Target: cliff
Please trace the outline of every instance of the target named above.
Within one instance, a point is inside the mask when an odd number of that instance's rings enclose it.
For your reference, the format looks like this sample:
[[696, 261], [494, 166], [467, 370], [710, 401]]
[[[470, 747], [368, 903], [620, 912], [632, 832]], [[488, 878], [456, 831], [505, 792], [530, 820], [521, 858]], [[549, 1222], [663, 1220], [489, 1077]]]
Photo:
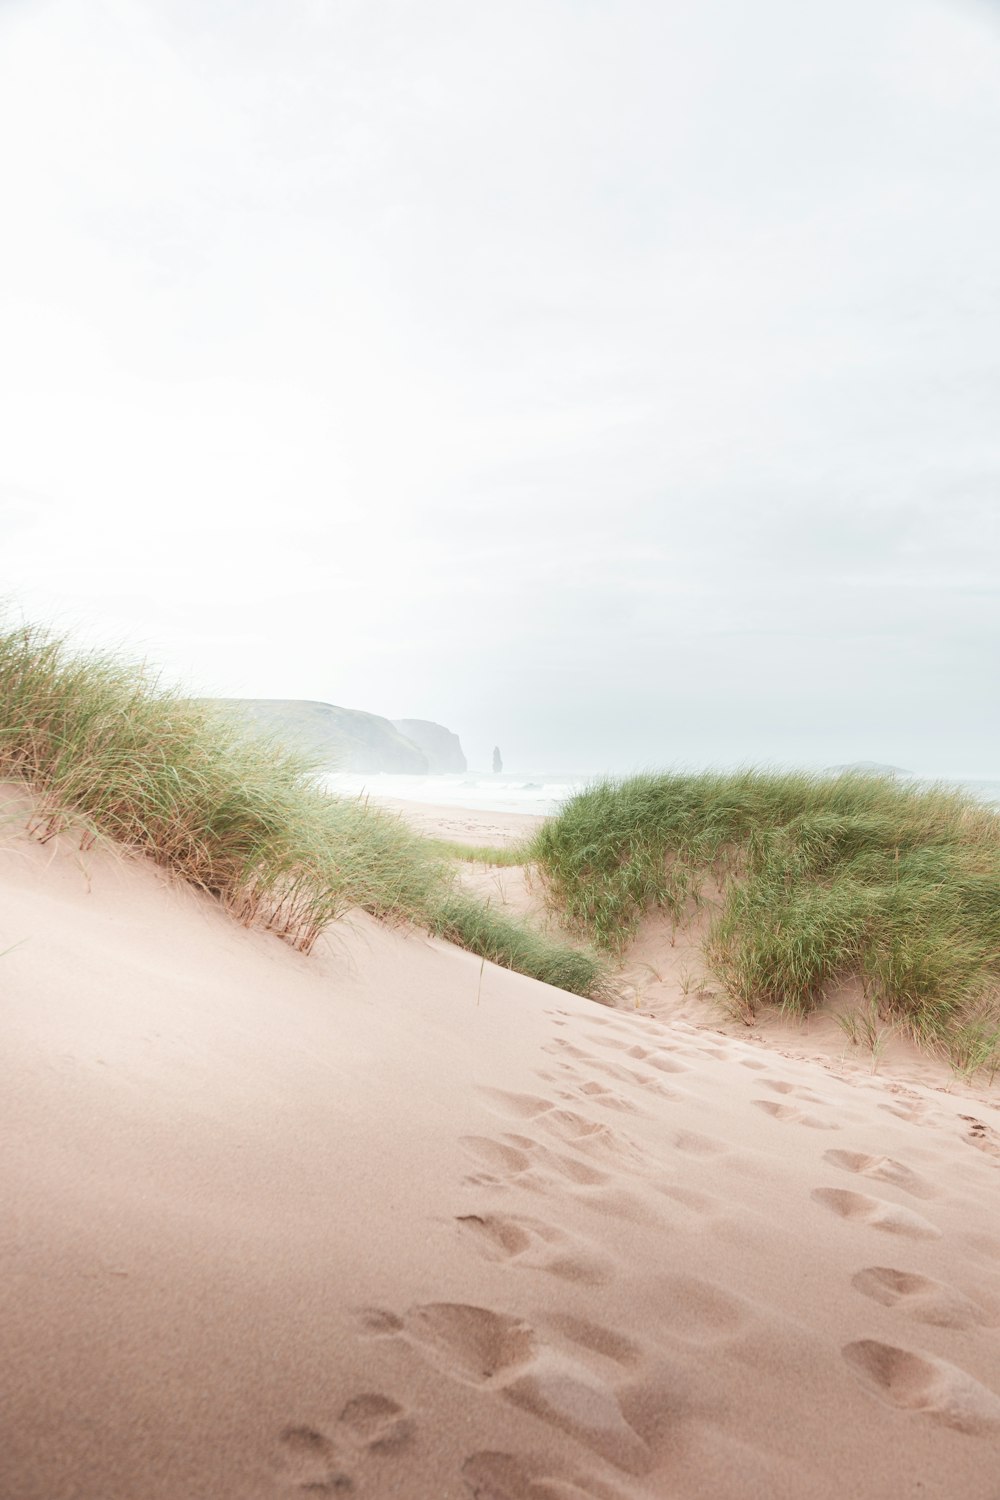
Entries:
[[302, 749], [329, 770], [426, 774], [431, 767], [426, 753], [385, 718], [366, 712], [310, 700], [272, 700], [212, 699], [211, 703], [244, 716], [253, 728], [264, 731], [292, 746]]
[[392, 720], [395, 729], [420, 749], [426, 756], [431, 773], [463, 773], [469, 768], [458, 736], [443, 726], [433, 722], [416, 719]]

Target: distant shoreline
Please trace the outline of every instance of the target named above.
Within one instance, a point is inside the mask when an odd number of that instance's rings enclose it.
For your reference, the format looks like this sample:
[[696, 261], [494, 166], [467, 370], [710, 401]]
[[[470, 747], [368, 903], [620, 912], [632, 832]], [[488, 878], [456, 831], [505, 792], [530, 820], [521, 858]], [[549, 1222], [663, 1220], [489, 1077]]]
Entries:
[[[324, 784], [336, 794], [351, 798], [362, 797], [382, 806], [431, 808], [446, 817], [474, 813], [489, 814], [495, 818], [524, 816], [539, 821], [554, 815], [569, 798], [604, 776], [620, 779], [628, 773], [607, 772], [569, 773], [528, 771], [495, 776], [488, 772], [451, 773], [419, 775], [335, 772], [324, 775]], [[988, 804], [1000, 804], [1000, 778], [935, 777], [909, 774], [896, 776], [897, 781], [931, 784], [938, 782], [972, 794]]]

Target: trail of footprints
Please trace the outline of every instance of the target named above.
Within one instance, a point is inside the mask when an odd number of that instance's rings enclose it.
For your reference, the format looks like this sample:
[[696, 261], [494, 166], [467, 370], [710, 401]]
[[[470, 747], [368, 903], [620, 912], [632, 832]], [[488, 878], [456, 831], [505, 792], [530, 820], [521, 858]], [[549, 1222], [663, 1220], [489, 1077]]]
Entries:
[[[552, 1086], [555, 1097], [485, 1088], [480, 1091], [488, 1108], [512, 1127], [494, 1136], [468, 1135], [461, 1141], [475, 1170], [465, 1182], [477, 1188], [568, 1192], [600, 1214], [638, 1223], [657, 1223], [646, 1199], [612, 1184], [623, 1168], [646, 1177], [672, 1203], [709, 1219], [720, 1203], [709, 1194], [655, 1180], [658, 1163], [613, 1122], [591, 1117], [595, 1108], [620, 1120], [643, 1109], [633, 1096], [684, 1099], [683, 1075], [704, 1060], [731, 1057], [731, 1050], [701, 1040], [687, 1047], [677, 1032], [651, 1025], [648, 1030], [669, 1039], [669, 1047], [638, 1044], [634, 1027], [610, 1015], [588, 1037], [606, 1054], [598, 1057], [557, 1036], [547, 1049], [557, 1061], [537, 1076]], [[369, 1337], [403, 1339], [450, 1380], [497, 1391], [503, 1400], [563, 1432], [625, 1475], [642, 1476], [656, 1466], [656, 1436], [631, 1412], [629, 1382], [638, 1379], [644, 1351], [614, 1330], [567, 1315], [548, 1317], [545, 1336], [523, 1319], [485, 1307], [445, 1302], [416, 1306], [403, 1315], [379, 1307], [363, 1310], [360, 1330]], [[976, 1438], [1000, 1434], [1000, 1397], [944, 1359], [869, 1338], [847, 1343], [840, 1352], [848, 1370], [873, 1399]], [[333, 1496], [353, 1493], [352, 1460], [386, 1459], [405, 1451], [414, 1438], [414, 1422], [393, 1398], [379, 1393], [362, 1393], [346, 1403], [332, 1433], [291, 1426], [280, 1435], [280, 1467], [287, 1483], [299, 1491]], [[588, 1288], [605, 1287], [616, 1274], [616, 1261], [596, 1244], [533, 1215], [491, 1209], [457, 1215], [456, 1228], [476, 1253], [512, 1269], [541, 1271]], [[529, 1453], [484, 1450], [468, 1455], [460, 1470], [468, 1493], [479, 1500], [619, 1500], [620, 1492], [582, 1468], [575, 1470]], [[854, 1291], [914, 1322], [955, 1330], [987, 1329], [1000, 1323], [993, 1309], [930, 1277], [892, 1266], [871, 1265], [852, 1276]], [[734, 1338], [747, 1317], [740, 1302], [711, 1282], [664, 1276], [659, 1310], [665, 1334], [702, 1344]], [[851, 1188], [820, 1186], [811, 1199], [837, 1219], [914, 1243], [940, 1240], [942, 1230], [916, 1210]], [[836, 1171], [890, 1186], [925, 1204], [940, 1195], [936, 1187], [906, 1165], [888, 1157], [830, 1148], [821, 1158]], [[833, 1132], [842, 1126], [823, 1112], [829, 1103], [808, 1089], [771, 1075], [759, 1081], [774, 1096], [750, 1101], [777, 1123]], [[727, 1142], [682, 1129], [666, 1139], [672, 1150], [712, 1160], [731, 1151]], [[971, 1145], [1000, 1158], [1000, 1138], [979, 1120], [965, 1115]], [[921, 1119], [928, 1105], [899, 1087], [900, 1101], [878, 1106], [911, 1121]], [[768, 1063], [745, 1057], [741, 1066], [761, 1075]]]
[[[885, 1404], [970, 1436], [995, 1438], [1000, 1431], [1000, 1397], [962, 1369], [939, 1357], [872, 1339], [850, 1341], [841, 1351], [845, 1363], [862, 1387]], [[868, 1266], [852, 1277], [854, 1291], [896, 1311], [911, 1322], [958, 1330], [994, 1329], [1000, 1322], [995, 1300], [990, 1308], [945, 1283], [918, 1273], [888, 1266]], [[931, 1243], [943, 1237], [940, 1228], [914, 1209], [848, 1188], [818, 1187], [811, 1193], [815, 1201], [838, 1218], [906, 1240]], [[937, 1188], [906, 1165], [886, 1156], [832, 1149], [822, 1155], [827, 1164], [848, 1174], [887, 1184], [925, 1202], [941, 1196]], [[778, 1099], [755, 1098], [754, 1105], [777, 1122], [824, 1130], [839, 1129], [840, 1124], [808, 1109], [809, 1104], [823, 1106], [824, 1101], [807, 1089], [773, 1077], [760, 1080]], [[889, 1085], [895, 1099], [878, 1107], [911, 1123], [924, 1123], [931, 1114], [930, 1106], [903, 1085]], [[1000, 1135], [974, 1115], [962, 1115], [966, 1143], [1000, 1161]], [[967, 1244], [992, 1259], [1000, 1259], [1000, 1243], [988, 1236], [966, 1235]], [[767, 1063], [747, 1057], [741, 1065], [757, 1074], [767, 1072]], [[630, 1048], [616, 1039], [609, 1044], [634, 1056], [645, 1049]]]
[[[630, 1416], [629, 1377], [636, 1381], [645, 1358], [637, 1345], [614, 1330], [568, 1315], [548, 1316], [545, 1337], [522, 1320], [486, 1308], [434, 1303], [411, 1310], [397, 1331], [451, 1378], [496, 1388], [506, 1401], [570, 1436], [627, 1475], [644, 1475], [656, 1464], [656, 1436]], [[636, 1044], [630, 1027], [627, 1040], [599, 1035], [594, 1039], [621, 1054], [621, 1062], [600, 1059], [557, 1037], [550, 1050], [557, 1056], [556, 1072], [540, 1075], [557, 1085], [555, 1098], [483, 1088], [484, 1101], [493, 1113], [517, 1127], [494, 1136], [465, 1137], [462, 1144], [481, 1171], [468, 1180], [476, 1187], [569, 1191], [603, 1217], [657, 1225], [647, 1199], [613, 1184], [624, 1169], [652, 1178], [659, 1165], [619, 1125], [592, 1118], [595, 1107], [622, 1118], [642, 1108], [614, 1086], [618, 1084], [665, 1098], [681, 1097], [664, 1078], [690, 1072], [690, 1065], [662, 1050]], [[585, 1240], [532, 1215], [492, 1210], [458, 1216], [457, 1227], [480, 1254], [511, 1267], [536, 1269], [587, 1286], [604, 1286], [616, 1275], [616, 1260]], [[537, 1496], [539, 1500], [614, 1500], [617, 1492], [582, 1474], [558, 1473], [523, 1454], [486, 1451], [471, 1455], [461, 1470], [472, 1495], [497, 1500]], [[716, 1287], [688, 1276], [664, 1279], [664, 1328], [681, 1341], [710, 1342], [732, 1337], [745, 1318], [739, 1303]], [[671, 1144], [685, 1154], [708, 1157], [727, 1151], [725, 1143], [692, 1131], [678, 1131]], [[695, 1214], [710, 1215], [716, 1203], [709, 1195], [661, 1183], [661, 1190], [676, 1204]]]
[[993, 1326], [997, 1322], [981, 1305], [948, 1285], [926, 1276], [892, 1267], [876, 1266], [858, 1271], [851, 1280], [855, 1290], [885, 1306], [896, 1307], [913, 1321], [959, 1330]]
[[[1000, 1430], [1000, 1397], [945, 1360], [871, 1339], [848, 1343], [841, 1352], [845, 1363], [866, 1390], [892, 1407], [923, 1414], [927, 1419], [971, 1435], [993, 1435]], [[1000, 1319], [980, 1303], [944, 1283], [897, 1267], [869, 1266], [851, 1278], [855, 1292], [898, 1311], [910, 1321], [959, 1330], [995, 1327]], [[812, 1190], [813, 1200], [840, 1219], [913, 1242], [933, 1242], [943, 1237], [940, 1228], [914, 1209], [853, 1189], [823, 1186]], [[832, 1149], [822, 1154], [825, 1163], [848, 1174], [888, 1184], [917, 1200], [928, 1201], [940, 1196], [938, 1189], [905, 1164], [886, 1156]], [[820, 1130], [840, 1130], [841, 1120], [832, 1120], [808, 1106], [824, 1107], [825, 1101], [808, 1089], [774, 1076], [760, 1081], [776, 1098], [756, 1098], [751, 1103], [778, 1123]], [[591, 1033], [589, 1038], [662, 1073], [687, 1072], [688, 1065], [677, 1058], [614, 1036]], [[602, 1062], [569, 1043], [557, 1041], [553, 1051], [620, 1081], [655, 1087], [655, 1078], [647, 1072], [635, 1073], [622, 1064]], [[930, 1107], [908, 1088], [891, 1086], [895, 1099], [878, 1107], [911, 1123], [925, 1121]], [[968, 1144], [1000, 1160], [1000, 1136], [976, 1117], [963, 1114]], [[675, 1149], [712, 1156], [726, 1149], [722, 1143], [684, 1131], [673, 1140]], [[967, 1235], [969, 1245], [994, 1258], [994, 1241], [985, 1244]], [[767, 1063], [748, 1057], [741, 1064], [755, 1073], [766, 1073]], [[710, 1047], [698, 1050], [702, 1056], [724, 1053]]]
[[[477, 1187], [572, 1192], [579, 1203], [606, 1218], [656, 1225], [662, 1222], [648, 1207], [648, 1198], [620, 1187], [622, 1169], [653, 1179], [661, 1167], [619, 1124], [592, 1118], [596, 1108], [621, 1119], [642, 1109], [615, 1084], [662, 1097], [682, 1098], [664, 1078], [691, 1072], [691, 1065], [659, 1049], [637, 1045], [630, 1028], [628, 1040], [610, 1039], [622, 1062], [604, 1060], [558, 1038], [552, 1045], [557, 1070], [539, 1075], [556, 1086], [553, 1097], [483, 1088], [480, 1093], [491, 1112], [514, 1127], [495, 1136], [466, 1136], [462, 1144], [479, 1171], [466, 1181]], [[656, 1437], [630, 1418], [628, 1376], [638, 1379], [643, 1351], [616, 1331], [566, 1315], [547, 1317], [545, 1337], [521, 1320], [487, 1308], [434, 1303], [393, 1321], [397, 1332], [451, 1378], [496, 1388], [504, 1400], [568, 1435], [625, 1474], [643, 1475], [656, 1465]], [[478, 1253], [512, 1268], [539, 1270], [588, 1287], [606, 1286], [617, 1273], [617, 1260], [581, 1237], [525, 1213], [502, 1213], [494, 1209], [457, 1216], [457, 1227]], [[538, 1496], [538, 1500], [615, 1499], [617, 1492], [581, 1474], [556, 1473], [523, 1454], [484, 1452], [471, 1455], [461, 1471], [471, 1494], [491, 1500]], [[738, 1302], [716, 1287], [690, 1277], [664, 1278], [663, 1329], [682, 1342], [708, 1343], [734, 1337], [745, 1316]], [[684, 1154], [711, 1158], [729, 1151], [724, 1141], [682, 1129], [668, 1143]], [[679, 1208], [707, 1217], [716, 1209], [711, 1195], [669, 1184], [655, 1184]]]
[[[943, 1359], [873, 1339], [850, 1341], [840, 1353], [860, 1384], [883, 1403], [900, 1410], [919, 1413], [931, 1421], [971, 1436], [994, 1438], [1000, 1431], [1000, 1398], [960, 1368]], [[993, 1326], [998, 1320], [981, 1304], [935, 1278], [889, 1266], [869, 1266], [852, 1276], [852, 1287], [862, 1295], [896, 1310], [910, 1321], [956, 1330], [971, 1330]], [[814, 1188], [812, 1198], [840, 1218], [913, 1241], [933, 1241], [942, 1238], [942, 1231], [922, 1215], [901, 1205], [850, 1189]], [[886, 1156], [832, 1149], [822, 1155], [827, 1164], [851, 1174], [888, 1183], [920, 1201], [941, 1196], [937, 1188], [906, 1165]], [[927, 1109], [919, 1100], [896, 1106], [879, 1106], [914, 1122]]]

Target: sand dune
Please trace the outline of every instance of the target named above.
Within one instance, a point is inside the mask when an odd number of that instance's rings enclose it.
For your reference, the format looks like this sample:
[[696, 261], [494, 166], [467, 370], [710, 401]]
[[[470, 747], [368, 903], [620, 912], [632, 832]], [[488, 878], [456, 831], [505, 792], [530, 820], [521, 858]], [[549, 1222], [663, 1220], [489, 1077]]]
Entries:
[[0, 1495], [16, 1500], [240, 1500], [301, 1495], [556, 1500], [949, 1496], [995, 1500], [1000, 1446], [1000, 1111], [940, 1084], [843, 1069], [673, 1016], [604, 1008], [487, 966], [462, 951], [355, 916], [308, 959], [231, 923], [215, 907], [147, 866], [9, 835], [0, 860], [0, 968], [3, 1019], [0, 1094], [2, 1357]]

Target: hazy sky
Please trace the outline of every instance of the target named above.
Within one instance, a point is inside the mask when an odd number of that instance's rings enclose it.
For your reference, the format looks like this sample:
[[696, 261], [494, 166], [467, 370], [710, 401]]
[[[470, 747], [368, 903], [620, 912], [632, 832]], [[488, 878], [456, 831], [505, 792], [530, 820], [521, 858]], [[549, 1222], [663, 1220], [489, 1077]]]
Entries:
[[0, 0], [0, 593], [27, 616], [149, 658], [203, 694], [306, 697], [448, 723], [480, 765], [498, 740], [509, 766], [588, 769], [652, 763], [883, 760], [930, 772], [1000, 775], [1000, 5], [975, 0]]

